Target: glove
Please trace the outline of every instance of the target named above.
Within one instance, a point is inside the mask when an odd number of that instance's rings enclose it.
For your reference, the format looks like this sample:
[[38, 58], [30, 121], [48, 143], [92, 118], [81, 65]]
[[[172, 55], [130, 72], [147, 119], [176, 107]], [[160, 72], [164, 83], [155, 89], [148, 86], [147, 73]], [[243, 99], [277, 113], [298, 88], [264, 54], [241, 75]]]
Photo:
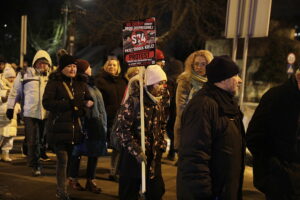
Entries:
[[6, 97], [1, 97], [1, 101], [4, 103], [6, 103], [8, 98], [8, 96], [4, 96]]
[[84, 106], [84, 101], [83, 100], [73, 99], [71, 100], [70, 101], [70, 102], [73, 108], [74, 107], [78, 107], [79, 108]]
[[74, 117], [77, 118], [83, 117], [85, 113], [84, 109], [80, 109], [78, 110], [73, 110]]
[[7, 118], [10, 120], [13, 118], [14, 110], [15, 109], [7, 109], [6, 114]]
[[142, 152], [139, 154], [138, 154], [136, 158], [139, 163], [145, 162], [146, 165], [147, 163], [147, 156]]

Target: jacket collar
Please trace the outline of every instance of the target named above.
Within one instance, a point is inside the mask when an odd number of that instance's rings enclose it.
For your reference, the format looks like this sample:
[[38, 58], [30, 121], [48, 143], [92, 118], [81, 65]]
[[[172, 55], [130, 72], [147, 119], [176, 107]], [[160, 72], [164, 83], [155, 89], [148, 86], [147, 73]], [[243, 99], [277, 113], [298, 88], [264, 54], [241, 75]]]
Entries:
[[233, 95], [226, 91], [208, 82], [209, 83], [206, 83], [204, 87], [207, 92], [208, 96], [212, 97], [218, 104], [219, 108], [221, 112], [227, 115], [231, 115], [233, 116], [241, 113], [239, 109], [239, 107]]

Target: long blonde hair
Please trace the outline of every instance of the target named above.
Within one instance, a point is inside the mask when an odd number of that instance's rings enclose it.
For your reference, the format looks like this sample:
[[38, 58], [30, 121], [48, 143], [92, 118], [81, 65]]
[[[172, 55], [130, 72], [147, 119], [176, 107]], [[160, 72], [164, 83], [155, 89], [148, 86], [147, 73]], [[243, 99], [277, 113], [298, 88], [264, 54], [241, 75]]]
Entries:
[[186, 59], [184, 64], [185, 68], [183, 73], [178, 77], [179, 79], [184, 78], [190, 77], [191, 75], [192, 70], [192, 66], [196, 57], [199, 56], [201, 56], [205, 58], [207, 62], [207, 64], [211, 62], [213, 58], [213, 54], [210, 51], [206, 50], [197, 50], [189, 55]]

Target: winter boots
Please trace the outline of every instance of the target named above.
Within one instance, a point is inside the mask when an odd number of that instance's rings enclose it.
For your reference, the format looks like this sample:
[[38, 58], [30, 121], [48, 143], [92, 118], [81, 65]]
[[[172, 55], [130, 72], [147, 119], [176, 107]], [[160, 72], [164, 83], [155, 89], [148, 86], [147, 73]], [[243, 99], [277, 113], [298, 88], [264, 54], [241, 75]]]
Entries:
[[7, 150], [2, 150], [2, 160], [5, 162], [11, 162], [12, 160], [9, 155], [9, 151]]

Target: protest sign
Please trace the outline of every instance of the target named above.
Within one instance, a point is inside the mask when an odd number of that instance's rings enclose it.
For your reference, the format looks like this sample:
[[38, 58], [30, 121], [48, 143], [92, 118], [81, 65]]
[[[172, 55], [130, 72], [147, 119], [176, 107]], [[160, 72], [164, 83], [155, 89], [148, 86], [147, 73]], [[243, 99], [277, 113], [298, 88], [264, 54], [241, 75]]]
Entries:
[[145, 66], [155, 64], [155, 39], [156, 35], [155, 18], [147, 18], [149, 19], [135, 21], [131, 21], [124, 23], [123, 28], [123, 48], [124, 60], [128, 65], [129, 67], [138, 66]]

